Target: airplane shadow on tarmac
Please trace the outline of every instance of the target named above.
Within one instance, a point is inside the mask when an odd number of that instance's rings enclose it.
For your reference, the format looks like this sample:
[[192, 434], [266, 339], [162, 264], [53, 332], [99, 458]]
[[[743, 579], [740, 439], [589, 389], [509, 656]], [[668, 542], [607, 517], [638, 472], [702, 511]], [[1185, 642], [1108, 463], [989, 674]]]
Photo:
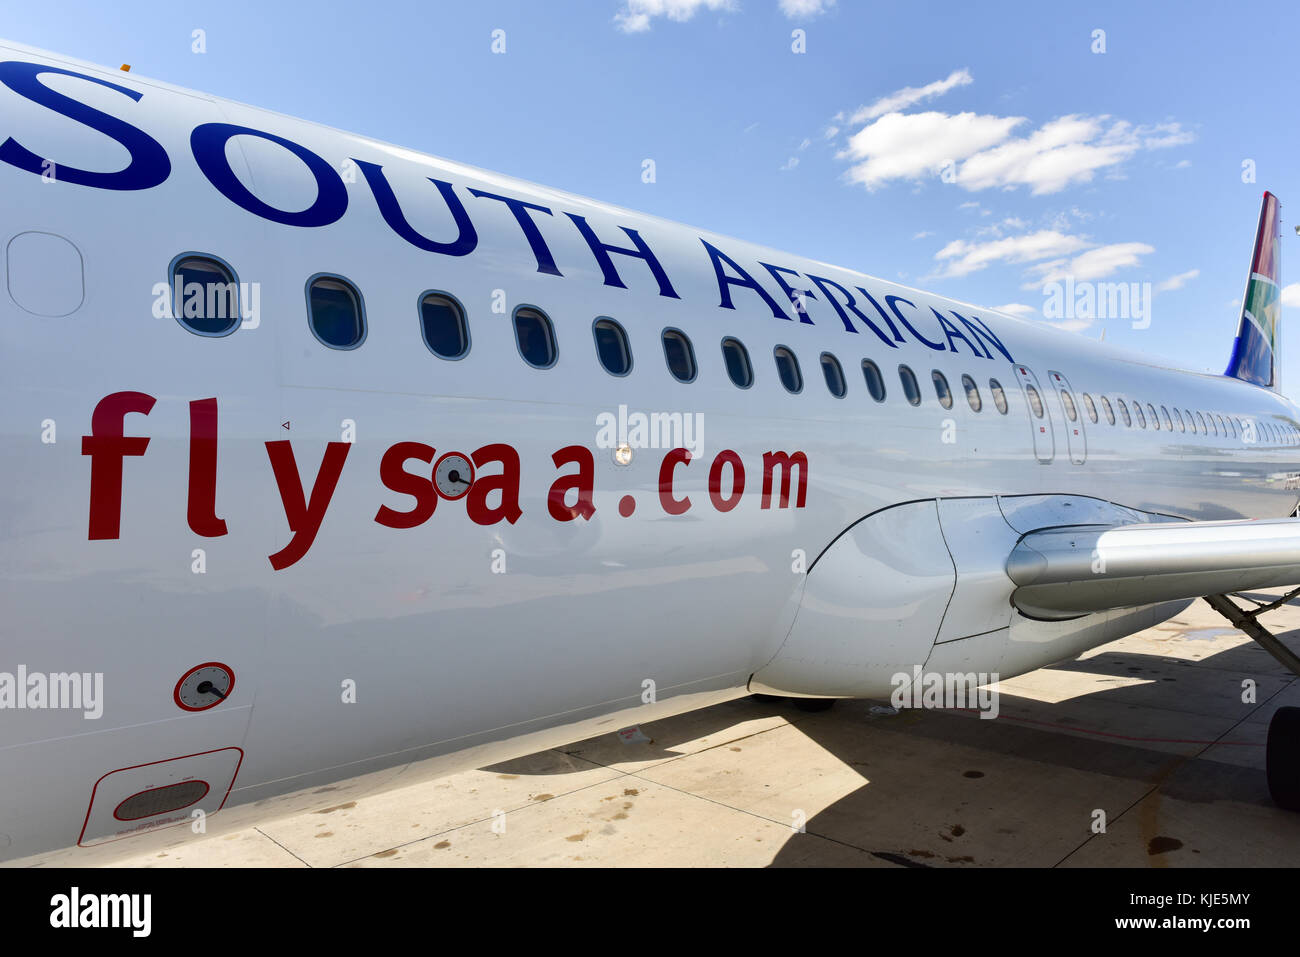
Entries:
[[[1182, 658], [1107, 648], [1089, 659], [1062, 662], [1012, 682], [999, 694], [999, 716], [992, 721], [958, 710], [908, 710], [892, 715], [879, 713], [882, 702], [843, 700], [824, 713], [801, 712], [790, 700], [748, 697], [641, 726], [648, 741], [629, 744], [613, 733], [555, 750], [573, 758], [572, 771], [599, 763], [654, 780], [673, 762], [694, 762], [700, 769], [674, 768], [670, 786], [791, 827], [791, 835], [770, 866], [898, 865], [921, 866], [1086, 864], [1236, 866], [1295, 863], [1289, 848], [1300, 847], [1300, 815], [1279, 810], [1270, 799], [1263, 769], [1267, 722], [1279, 704], [1300, 705], [1300, 684], [1254, 642], [1198, 656], [1196, 632], [1234, 634], [1224, 626], [1186, 630]], [[537, 776], [537, 758], [524, 758], [484, 770]], [[1256, 682], [1256, 703], [1242, 702], [1242, 682]], [[1299, 629], [1278, 636], [1300, 649]], [[1098, 813], [1105, 814], [1107, 833], [1094, 833]], [[790, 825], [806, 813], [803, 833]]]

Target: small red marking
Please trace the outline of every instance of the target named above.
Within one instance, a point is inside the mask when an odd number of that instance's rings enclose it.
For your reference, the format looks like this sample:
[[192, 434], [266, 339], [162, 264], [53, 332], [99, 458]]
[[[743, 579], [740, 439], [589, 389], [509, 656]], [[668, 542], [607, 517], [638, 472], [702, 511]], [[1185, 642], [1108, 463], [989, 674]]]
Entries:
[[618, 507], [621, 517], [630, 517], [635, 510], [636, 502], [633, 496], [629, 495], [625, 495], [620, 499]]

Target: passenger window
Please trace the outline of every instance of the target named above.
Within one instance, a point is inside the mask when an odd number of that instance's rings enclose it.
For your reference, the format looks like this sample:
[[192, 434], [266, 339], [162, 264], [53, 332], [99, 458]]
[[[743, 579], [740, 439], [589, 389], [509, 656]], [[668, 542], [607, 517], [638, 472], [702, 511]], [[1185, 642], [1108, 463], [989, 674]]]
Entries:
[[1211, 413], [1206, 417], [1210, 425], [1212, 435], [1218, 438], [1219, 432], [1215, 418], [1213, 413]]
[[632, 366], [630, 347], [625, 331], [621, 325], [614, 320], [607, 317], [600, 317], [593, 324], [593, 336], [598, 359], [605, 371], [611, 375], [620, 377], [628, 375]]
[[900, 365], [898, 369], [901, 384], [907, 401], [914, 406], [918, 406], [921, 402], [921, 396], [918, 383], [912, 370], [907, 365]]
[[976, 384], [972, 377], [968, 375], [963, 375], [961, 380], [970, 408], [975, 412], [980, 412], [982, 408], [982, 400]]
[[799, 393], [802, 389], [802, 378], [797, 359], [791, 350], [783, 346], [779, 346], [774, 349], [774, 357], [780, 381], [787, 391], [791, 393]]
[[1147, 408], [1151, 425], [1156, 430], [1160, 430], [1161, 427], [1159, 418], [1152, 404], [1148, 403]]
[[1173, 411], [1173, 416], [1178, 428], [1179, 432], [1185, 432], [1185, 424], [1179, 411], [1176, 407]]
[[997, 411], [1001, 414], [1006, 415], [1008, 411], [1008, 405], [1004, 391], [998, 380], [994, 379], [990, 379], [989, 383], [990, 389]]
[[552, 324], [548, 317], [539, 310], [531, 307], [520, 307], [515, 310], [514, 321], [516, 340], [518, 349], [525, 362], [535, 368], [544, 369], [552, 367], [559, 357]]
[[1184, 409], [1184, 419], [1186, 423], [1187, 429], [1190, 433], [1195, 433], [1197, 428], [1194, 416], [1190, 410]]
[[1038, 418], [1042, 418], [1044, 414], [1044, 408], [1038, 390], [1031, 384], [1027, 384], [1026, 389], [1030, 405], [1034, 416]]
[[173, 316], [188, 330], [198, 335], [209, 337], [220, 337], [232, 333], [240, 322], [237, 281], [232, 270], [222, 262], [211, 257], [185, 256], [174, 260], [171, 270]]
[[1114, 425], [1116, 421], [1113, 409], [1107, 397], [1103, 396], [1100, 397], [1104, 413], [1109, 425]]
[[1163, 404], [1160, 409], [1166, 431], [1173, 431], [1173, 425], [1169, 411]]
[[1084, 392], [1082, 396], [1090, 421], [1094, 424], [1098, 422], [1098, 414], [1093, 400], [1089, 393]]
[[1132, 427], [1132, 420], [1127, 406], [1122, 398], [1117, 398], [1117, 403], [1125, 427]]
[[1208, 436], [1209, 432], [1206, 421], [1203, 415], [1199, 410], [1195, 414], [1199, 428], [1199, 432]]
[[943, 373], [938, 370], [932, 370], [932, 380], [934, 385], [937, 398], [943, 408], [947, 409], [951, 409], [953, 405], [953, 399], [949, 385], [946, 378]]
[[1148, 428], [1145, 416], [1139, 402], [1133, 402], [1133, 411], [1139, 428]]
[[1077, 410], [1071, 393], [1067, 390], [1062, 389], [1060, 393], [1062, 400], [1068, 419], [1072, 422], [1077, 421]]
[[886, 389], [883, 377], [877, 365], [869, 359], [864, 359], [862, 363], [862, 370], [869, 393], [875, 401], [880, 402], [886, 398]]
[[309, 281], [308, 296], [310, 326], [313, 333], [321, 343], [331, 348], [345, 350], [354, 349], [362, 343], [366, 334], [364, 315], [361, 296], [354, 286], [342, 277], [325, 275], [316, 277]]
[[459, 359], [467, 353], [469, 346], [469, 339], [465, 316], [459, 304], [447, 295], [439, 293], [426, 293], [420, 300], [420, 312], [422, 333], [426, 346], [436, 355], [445, 359]]
[[742, 389], [751, 387], [753, 380], [753, 370], [747, 350], [739, 340], [730, 337], [722, 339], [722, 349], [728, 375], [734, 385]]
[[697, 368], [692, 346], [688, 337], [677, 329], [667, 329], [663, 332], [662, 339], [666, 362], [671, 375], [680, 382], [689, 383], [696, 378]]
[[831, 353], [821, 353], [821, 366], [828, 389], [833, 396], [841, 398], [846, 394], [847, 388], [841, 365]]

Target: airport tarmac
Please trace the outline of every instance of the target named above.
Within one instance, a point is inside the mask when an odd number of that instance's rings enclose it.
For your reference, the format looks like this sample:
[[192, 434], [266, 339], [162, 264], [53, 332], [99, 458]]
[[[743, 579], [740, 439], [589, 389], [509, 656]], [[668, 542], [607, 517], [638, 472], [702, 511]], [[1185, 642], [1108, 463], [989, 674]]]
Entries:
[[[133, 866], [427, 867], [432, 866], [1096, 866], [1189, 867], [1291, 865], [1300, 862], [1300, 815], [1281, 811], [1269, 799], [1263, 768], [1268, 720], [1278, 705], [1300, 705], [1300, 682], [1200, 600], [1174, 619], [1068, 661], [1000, 683], [999, 717], [988, 721], [971, 712], [915, 710], [883, 715], [878, 702], [840, 701], [829, 712], [805, 713], [788, 701], [745, 698], [643, 726], [637, 742], [612, 734], [502, 764], [118, 861]], [[1300, 651], [1300, 604], [1266, 613], [1263, 623]], [[1247, 680], [1255, 682], [1254, 701], [1242, 701]]]

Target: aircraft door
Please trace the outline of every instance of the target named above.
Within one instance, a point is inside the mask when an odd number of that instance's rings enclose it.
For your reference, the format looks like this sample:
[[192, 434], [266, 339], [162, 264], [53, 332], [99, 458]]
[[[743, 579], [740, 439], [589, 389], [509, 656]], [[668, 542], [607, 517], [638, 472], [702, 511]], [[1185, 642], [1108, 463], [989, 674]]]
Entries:
[[1024, 365], [1016, 365], [1016, 372], [1025, 399], [1031, 426], [1035, 456], [1040, 463], [1047, 464], [1054, 460], [1054, 431], [1046, 400], [1035, 374]]
[[1078, 401], [1064, 376], [1058, 372], [1050, 370], [1048, 374], [1061, 407], [1068, 450], [1072, 464], [1080, 465], [1085, 463], [1087, 455], [1086, 435], [1082, 409], [1078, 408]]

